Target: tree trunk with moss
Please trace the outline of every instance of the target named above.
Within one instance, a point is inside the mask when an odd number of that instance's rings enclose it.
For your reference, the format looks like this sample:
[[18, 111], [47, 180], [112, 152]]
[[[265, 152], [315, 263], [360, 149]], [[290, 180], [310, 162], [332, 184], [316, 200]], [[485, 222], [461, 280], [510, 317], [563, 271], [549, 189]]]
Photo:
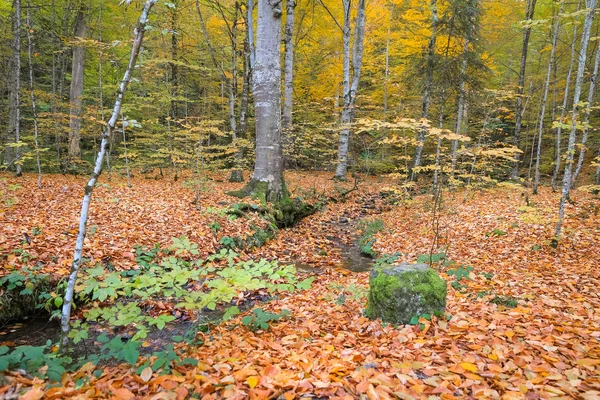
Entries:
[[258, 9], [256, 59], [254, 74], [254, 92], [256, 123], [256, 156], [254, 172], [251, 181], [237, 195], [249, 195], [259, 198], [263, 201], [275, 203], [287, 198], [288, 194], [284, 181], [284, 173], [281, 140], [281, 70], [280, 59], [281, 3], [273, 0], [258, 0]]

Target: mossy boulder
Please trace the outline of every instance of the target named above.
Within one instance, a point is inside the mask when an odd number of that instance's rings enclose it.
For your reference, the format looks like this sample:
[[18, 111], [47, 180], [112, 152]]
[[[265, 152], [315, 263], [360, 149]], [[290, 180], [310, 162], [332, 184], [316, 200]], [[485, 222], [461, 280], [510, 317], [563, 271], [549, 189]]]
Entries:
[[366, 311], [366, 316], [373, 319], [380, 318], [385, 322], [396, 324], [408, 324], [413, 317], [425, 314], [438, 315], [443, 313], [445, 309], [447, 292], [446, 282], [432, 269], [426, 264], [409, 264], [404, 263], [397, 265], [377, 267], [370, 272], [368, 303]]

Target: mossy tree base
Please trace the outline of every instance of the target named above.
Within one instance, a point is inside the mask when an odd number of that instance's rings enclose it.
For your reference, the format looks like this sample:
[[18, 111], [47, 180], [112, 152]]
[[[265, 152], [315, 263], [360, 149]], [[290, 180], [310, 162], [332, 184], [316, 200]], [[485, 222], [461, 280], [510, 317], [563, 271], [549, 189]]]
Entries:
[[259, 199], [264, 204], [268, 202], [272, 203], [276, 203], [289, 197], [285, 184], [277, 185], [273, 184], [273, 182], [252, 179], [245, 187], [239, 190], [227, 192], [229, 195], [240, 198], [244, 198], [250, 196]]
[[[321, 204], [309, 204], [304, 202], [297, 198], [291, 199], [285, 186], [277, 193], [269, 188], [268, 182], [252, 180], [242, 190], [228, 192], [229, 195], [240, 198], [243, 198], [251, 196], [260, 200], [263, 206], [259, 207], [248, 205], [246, 207], [242, 205], [238, 205], [237, 209], [242, 212], [247, 211], [259, 212], [264, 215], [269, 213], [269, 217], [278, 228], [285, 228], [293, 226], [298, 222], [305, 217], [313, 214], [321, 208]], [[269, 208], [267, 202], [271, 204]]]
[[368, 306], [366, 310], [366, 316], [373, 319], [380, 318], [385, 322], [396, 324], [408, 324], [413, 317], [425, 314], [440, 315], [445, 311], [447, 291], [446, 282], [432, 269], [426, 264], [400, 264], [400, 265], [377, 268], [371, 271], [369, 282]]

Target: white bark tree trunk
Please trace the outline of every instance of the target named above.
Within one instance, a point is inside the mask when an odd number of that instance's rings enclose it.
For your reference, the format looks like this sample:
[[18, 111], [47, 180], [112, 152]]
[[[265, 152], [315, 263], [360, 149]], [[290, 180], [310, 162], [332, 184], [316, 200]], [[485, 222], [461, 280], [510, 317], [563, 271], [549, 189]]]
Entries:
[[281, 24], [282, 10], [279, 0], [258, 0], [256, 55], [254, 74], [254, 91], [256, 130], [256, 157], [253, 175], [251, 180], [243, 190], [247, 194], [256, 196], [265, 201], [272, 202], [278, 202], [289, 195], [284, 183], [283, 157], [281, 143], [281, 73], [280, 50]]
[[361, 72], [362, 66], [362, 58], [364, 46], [365, 8], [366, 0], [359, 0], [355, 26], [353, 49], [352, 60], [353, 74], [352, 82], [350, 82], [350, 22], [351, 0], [343, 0], [344, 14], [343, 39], [343, 107], [341, 115], [341, 128], [338, 149], [338, 161], [334, 178], [340, 180], [345, 180], [348, 167], [348, 152], [351, 132], [350, 125], [354, 116], [354, 109]]
[[559, 205], [558, 219], [555, 231], [555, 241], [556, 245], [560, 236], [565, 212], [565, 203], [569, 197], [571, 185], [575, 146], [577, 131], [577, 119], [579, 115], [580, 108], [579, 104], [585, 69], [585, 65], [587, 54], [587, 49], [590, 37], [591, 29], [594, 17], [597, 0], [587, 0], [586, 4], [588, 11], [586, 15], [582, 33], [581, 44], [579, 53], [578, 68], [575, 84], [572, 113], [571, 126], [566, 156], [561, 199]]
[[593, 73], [590, 79], [590, 83], [587, 102], [588, 103], [586, 108], [584, 121], [583, 122], [584, 128], [581, 141], [581, 148], [576, 168], [572, 180], [572, 184], [573, 186], [582, 168], [585, 156], [587, 139], [588, 139], [591, 109], [594, 99], [598, 74], [600, 59], [600, 48], [596, 48], [596, 52]]
[[[567, 75], [562, 107], [559, 121], [562, 123], [565, 117], [567, 111], [569, 94], [571, 79], [576, 53], [576, 43], [578, 27], [578, 24], [573, 24], [573, 38], [571, 44], [571, 52], [569, 68]], [[562, 158], [561, 150], [562, 126], [558, 126], [556, 133], [556, 155], [555, 168], [553, 174], [551, 183], [554, 191], [557, 190], [558, 177], [560, 170]], [[581, 6], [581, 0], [580, 0], [577, 7], [577, 11], [579, 11]]]
[[81, 208], [79, 225], [77, 238], [72, 265], [64, 298], [61, 321], [61, 344], [63, 348], [68, 344], [68, 335], [70, 327], [70, 322], [71, 312], [77, 276], [81, 265], [89, 208], [94, 187], [102, 171], [104, 157], [109, 145], [109, 141], [119, 117], [124, 96], [137, 60], [141, 47], [150, 10], [157, 0], [148, 0], [145, 4], [143, 9], [137, 26], [134, 31], [134, 40], [129, 62], [117, 92], [117, 96], [110, 119], [103, 130], [102, 139], [99, 151], [95, 161], [94, 171], [86, 186]]
[[[468, 61], [468, 56], [467, 58], [469, 43], [469, 39], [467, 38], [464, 45], [463, 60], [461, 69], [461, 73], [459, 93], [457, 118], [455, 134], [461, 134], [462, 132], [463, 118], [465, 109], [466, 95], [465, 91], [466, 77], [466, 72]], [[458, 140], [452, 140], [451, 159], [451, 176], [454, 177], [457, 162]]]
[[[73, 50], [70, 95], [70, 120], [69, 143], [69, 160], [78, 159], [81, 155], [80, 145], [81, 135], [81, 126], [82, 98], [84, 86], [85, 48], [83, 45], [74, 45]], [[85, 4], [82, 2], [77, 14], [76, 18], [74, 35], [76, 40], [85, 38], [87, 29], [87, 25], [86, 21], [87, 17]]]
[[[559, 32], [560, 26], [560, 19], [557, 15], [552, 34], [552, 46], [548, 66], [547, 65], [546, 77], [544, 85], [544, 91], [542, 101], [538, 130], [538, 141], [536, 154], [535, 175], [533, 189], [533, 194], [537, 194], [539, 185], [540, 175], [539, 169], [540, 163], [543, 134], [545, 113], [552, 72], [555, 61], [555, 55]], [[564, 6], [561, 5], [558, 15], [562, 13]]]
[[[293, 104], [293, 85], [294, 53], [293, 44], [294, 22], [294, 10], [296, 6], [295, 0], [287, 0], [286, 9], [286, 18], [284, 42], [285, 46], [284, 65], [284, 100], [282, 122], [282, 127], [284, 130], [288, 130], [292, 128], [293, 120], [292, 114]], [[288, 136], [287, 135], [284, 131], [284, 136]]]

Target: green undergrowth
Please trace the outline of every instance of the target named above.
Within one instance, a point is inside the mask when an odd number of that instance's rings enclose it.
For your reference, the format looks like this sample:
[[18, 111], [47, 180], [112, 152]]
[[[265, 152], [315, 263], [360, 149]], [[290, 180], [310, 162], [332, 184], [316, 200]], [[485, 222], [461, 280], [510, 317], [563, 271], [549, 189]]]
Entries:
[[[45, 313], [53, 307], [52, 299], [49, 293], [53, 290], [56, 285], [49, 274], [38, 274], [39, 268], [27, 268], [19, 271], [14, 271], [0, 278], [0, 323], [4, 323], [11, 320], [17, 320], [27, 316]], [[54, 305], [57, 307], [63, 303]]]
[[[35, 372], [39, 370], [39, 359], [55, 367], [56, 375], [48, 368], [42, 375], [54, 380], [65, 367], [74, 368], [90, 361], [95, 363], [122, 362], [136, 365], [144, 344], [151, 333], [172, 328], [181, 322], [195, 318], [202, 322], [192, 327], [188, 335], [180, 337], [174, 336], [172, 341], [201, 345], [197, 340], [197, 331], [202, 329], [208, 319], [212, 323], [233, 318], [259, 301], [310, 288], [314, 278], [298, 279], [294, 265], [280, 265], [277, 261], [259, 260], [241, 261], [238, 253], [230, 249], [223, 249], [205, 259], [194, 259], [199, 252], [196, 244], [184, 236], [174, 239], [168, 248], [135, 246], [137, 266], [133, 269], [118, 271], [101, 264], [81, 269], [76, 289], [75, 308], [81, 317], [73, 323], [69, 338], [74, 345], [89, 341], [100, 343], [100, 351], [75, 362], [68, 357], [58, 356], [50, 342], [45, 346], [21, 346], [11, 351], [0, 347], [0, 372], [17, 368]], [[46, 308], [57, 318], [60, 314], [60, 307], [63, 302], [64, 282], [45, 285], [48, 276], [25, 270], [7, 275], [0, 280], [1, 301], [8, 301], [7, 293], [27, 299], [33, 309]], [[194, 362], [190, 360], [183, 361], [172, 345], [168, 344], [159, 352], [153, 353], [151, 366], [155, 370], [167, 371], [175, 365]], [[251, 328], [257, 326], [263, 329], [279, 319], [267, 313], [255, 314]]]
[[385, 223], [380, 219], [375, 219], [370, 221], [364, 220], [360, 221], [357, 227], [362, 233], [358, 240], [359, 249], [362, 254], [370, 257], [374, 257], [378, 256], [378, 252], [372, 248], [376, 240], [374, 236], [376, 233], [380, 232], [385, 229]]

